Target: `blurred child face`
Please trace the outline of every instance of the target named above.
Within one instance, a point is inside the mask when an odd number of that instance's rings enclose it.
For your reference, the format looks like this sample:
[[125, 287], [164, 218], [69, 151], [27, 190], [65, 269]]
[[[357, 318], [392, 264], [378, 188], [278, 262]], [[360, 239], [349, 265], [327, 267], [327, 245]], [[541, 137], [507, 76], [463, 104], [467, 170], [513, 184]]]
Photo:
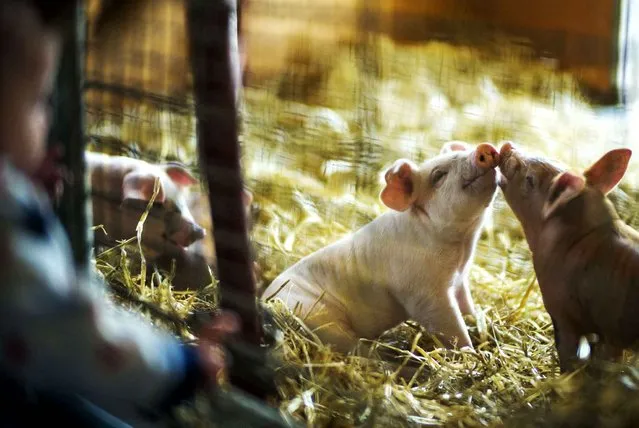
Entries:
[[31, 173], [39, 167], [42, 162], [45, 152], [50, 118], [49, 98], [53, 88], [60, 44], [59, 35], [43, 27], [37, 16], [29, 7], [22, 4], [16, 4], [12, 6], [11, 19], [1, 18], [0, 24], [5, 27], [4, 32], [10, 35], [2, 45], [3, 70], [0, 83], [0, 155], [8, 157], [16, 166], [27, 173]]

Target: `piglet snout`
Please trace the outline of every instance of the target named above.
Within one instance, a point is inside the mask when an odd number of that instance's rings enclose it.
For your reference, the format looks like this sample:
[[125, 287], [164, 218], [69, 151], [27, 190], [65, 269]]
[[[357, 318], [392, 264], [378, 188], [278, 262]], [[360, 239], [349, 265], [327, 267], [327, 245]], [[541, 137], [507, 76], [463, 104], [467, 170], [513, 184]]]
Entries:
[[514, 149], [514, 148], [511, 142], [507, 141], [505, 142], [504, 142], [500, 149], [500, 157], [503, 159], [507, 158], [511, 154]]
[[474, 158], [474, 162], [477, 167], [482, 168], [489, 169], [497, 167], [499, 163], [500, 154], [495, 147], [488, 143], [483, 143], [478, 145], [475, 151]]
[[513, 177], [521, 167], [521, 163], [517, 155], [517, 150], [515, 146], [510, 142], [506, 140], [500, 148], [500, 156], [499, 165], [500, 171], [504, 177], [508, 179], [512, 179]]
[[193, 224], [190, 236], [190, 240], [194, 242], [204, 238], [206, 235], [206, 230], [202, 227], [198, 226], [200, 225]]
[[202, 239], [206, 236], [206, 230], [200, 226], [196, 224], [192, 223], [193, 224], [182, 224], [179, 229], [169, 235], [168, 237], [171, 241], [177, 245], [185, 248], [198, 241]]

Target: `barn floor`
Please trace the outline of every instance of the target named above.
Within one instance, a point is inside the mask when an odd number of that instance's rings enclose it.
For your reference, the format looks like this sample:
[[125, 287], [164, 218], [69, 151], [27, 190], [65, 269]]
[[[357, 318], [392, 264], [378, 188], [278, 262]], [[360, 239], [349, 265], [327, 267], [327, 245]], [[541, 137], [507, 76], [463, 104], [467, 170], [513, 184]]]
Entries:
[[[382, 59], [375, 75], [365, 69], [347, 52], [335, 52], [333, 68], [322, 76], [314, 92], [276, 97], [282, 82], [245, 89], [244, 172], [259, 210], [253, 235], [265, 284], [301, 257], [358, 228], [383, 211], [377, 198], [380, 168], [401, 156], [419, 161], [438, 152], [444, 141], [458, 139], [473, 142], [510, 140], [576, 167], [584, 167], [609, 148], [628, 142], [637, 148], [632, 128], [627, 134], [619, 124], [627, 120], [611, 111], [594, 111], [578, 97], [570, 80], [508, 53], [497, 60], [480, 56], [477, 52], [436, 44], [402, 49], [384, 41], [378, 47]], [[372, 359], [335, 354], [314, 340], [291, 313], [275, 300], [269, 304], [286, 336], [275, 350], [298, 375], [279, 378], [280, 408], [312, 426], [540, 426], [593, 426], [628, 426], [620, 423], [637, 419], [639, 374], [634, 363], [621, 367], [599, 367], [572, 377], [558, 377], [551, 322], [541, 302], [528, 250], [519, 225], [499, 193], [481, 237], [471, 275], [473, 296], [478, 307], [478, 317], [467, 321], [477, 353], [441, 352], [421, 329], [408, 323], [380, 337], [379, 345], [424, 366], [425, 377], [406, 385]], [[118, 287], [125, 286], [183, 319], [194, 305], [214, 305], [211, 295], [176, 294], [162, 285], [152, 293], [122, 268], [121, 255], [113, 252], [98, 257], [98, 268]], [[639, 170], [637, 157], [621, 187], [611, 196], [625, 220], [639, 227]], [[164, 323], [179, 334], [190, 337], [187, 327]], [[515, 412], [532, 412], [521, 419], [510, 421]], [[198, 417], [185, 408], [184, 421]]]

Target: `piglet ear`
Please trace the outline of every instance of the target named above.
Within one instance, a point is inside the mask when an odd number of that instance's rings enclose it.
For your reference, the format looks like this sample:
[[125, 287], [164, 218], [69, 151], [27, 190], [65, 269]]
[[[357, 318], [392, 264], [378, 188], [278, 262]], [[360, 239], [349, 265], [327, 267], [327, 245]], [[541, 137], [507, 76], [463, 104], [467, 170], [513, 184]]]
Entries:
[[180, 187], [189, 187], [198, 183], [198, 180], [188, 171], [181, 165], [174, 163], [169, 163], [163, 167], [166, 173], [171, 179], [174, 182]]
[[417, 171], [417, 166], [409, 160], [401, 159], [395, 162], [385, 173], [385, 178], [386, 184], [380, 195], [381, 201], [388, 207], [397, 211], [405, 211], [416, 201], [415, 188], [415, 182]]
[[596, 162], [587, 169], [584, 173], [587, 184], [596, 188], [601, 191], [604, 195], [613, 190], [623, 177], [627, 169], [632, 153], [630, 149], [625, 148], [621, 149], [615, 149], [610, 151], [605, 154]]
[[[123, 182], [123, 201], [130, 200], [149, 202], [153, 196], [155, 183], [157, 177], [152, 174], [146, 174], [133, 172], [125, 175]], [[165, 199], [165, 194], [161, 182], [159, 182], [160, 188], [154, 202], [159, 203], [164, 203]]]
[[456, 151], [466, 151], [471, 149], [470, 145], [462, 141], [456, 141], [450, 141], [444, 144], [439, 154], [443, 154]]
[[585, 179], [569, 172], [563, 172], [555, 178], [551, 184], [546, 201], [542, 210], [542, 216], [545, 221], [547, 219], [552, 215], [561, 207], [580, 194], [585, 186]]

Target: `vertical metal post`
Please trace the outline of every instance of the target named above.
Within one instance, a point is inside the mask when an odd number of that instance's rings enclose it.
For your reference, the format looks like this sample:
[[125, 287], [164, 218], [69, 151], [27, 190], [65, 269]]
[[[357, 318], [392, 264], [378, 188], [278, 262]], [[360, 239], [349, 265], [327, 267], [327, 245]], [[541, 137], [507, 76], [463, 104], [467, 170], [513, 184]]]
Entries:
[[65, 40], [58, 73], [55, 92], [53, 125], [49, 139], [53, 143], [61, 143], [65, 145], [64, 163], [72, 173], [72, 182], [65, 187], [58, 214], [70, 238], [74, 259], [79, 270], [88, 269], [92, 244], [92, 236], [90, 232], [91, 213], [87, 198], [87, 187], [85, 159], [84, 155], [85, 147], [84, 129], [85, 121], [82, 92], [84, 80], [84, 63], [86, 20], [82, 1], [77, 1], [77, 6], [68, 10], [73, 16], [68, 20], [74, 28], [73, 35]]
[[616, 5], [615, 24], [613, 28], [617, 31], [613, 38], [615, 47], [613, 64], [615, 64], [614, 75], [619, 104], [626, 106], [635, 102], [637, 97], [638, 82], [636, 70], [638, 64], [639, 54], [637, 51], [638, 46], [638, 41], [636, 25], [639, 17], [637, 1], [632, 0], [617, 0]]
[[240, 86], [240, 61], [238, 49], [237, 18], [236, 0], [189, 0], [187, 4], [187, 21], [194, 86], [200, 168], [208, 184], [213, 223], [218, 275], [221, 289], [221, 306], [237, 312], [242, 318], [243, 339], [254, 345], [261, 345], [262, 328], [257, 309], [256, 288], [253, 278], [246, 224], [241, 198], [243, 186], [241, 174], [238, 132], [238, 102]]
[[214, 242], [216, 251], [218, 279], [220, 284], [221, 306], [239, 314], [242, 321], [242, 341], [228, 344], [233, 363], [229, 375], [231, 383], [258, 398], [265, 398], [276, 392], [273, 373], [268, 364], [268, 353], [262, 345], [263, 333], [257, 299], [245, 216], [241, 198], [243, 187], [241, 172], [238, 132], [239, 125], [240, 59], [238, 48], [237, 8], [236, 0], [189, 0], [187, 4], [187, 21], [197, 123], [198, 150], [201, 170], [208, 184], [212, 220], [214, 225]]

